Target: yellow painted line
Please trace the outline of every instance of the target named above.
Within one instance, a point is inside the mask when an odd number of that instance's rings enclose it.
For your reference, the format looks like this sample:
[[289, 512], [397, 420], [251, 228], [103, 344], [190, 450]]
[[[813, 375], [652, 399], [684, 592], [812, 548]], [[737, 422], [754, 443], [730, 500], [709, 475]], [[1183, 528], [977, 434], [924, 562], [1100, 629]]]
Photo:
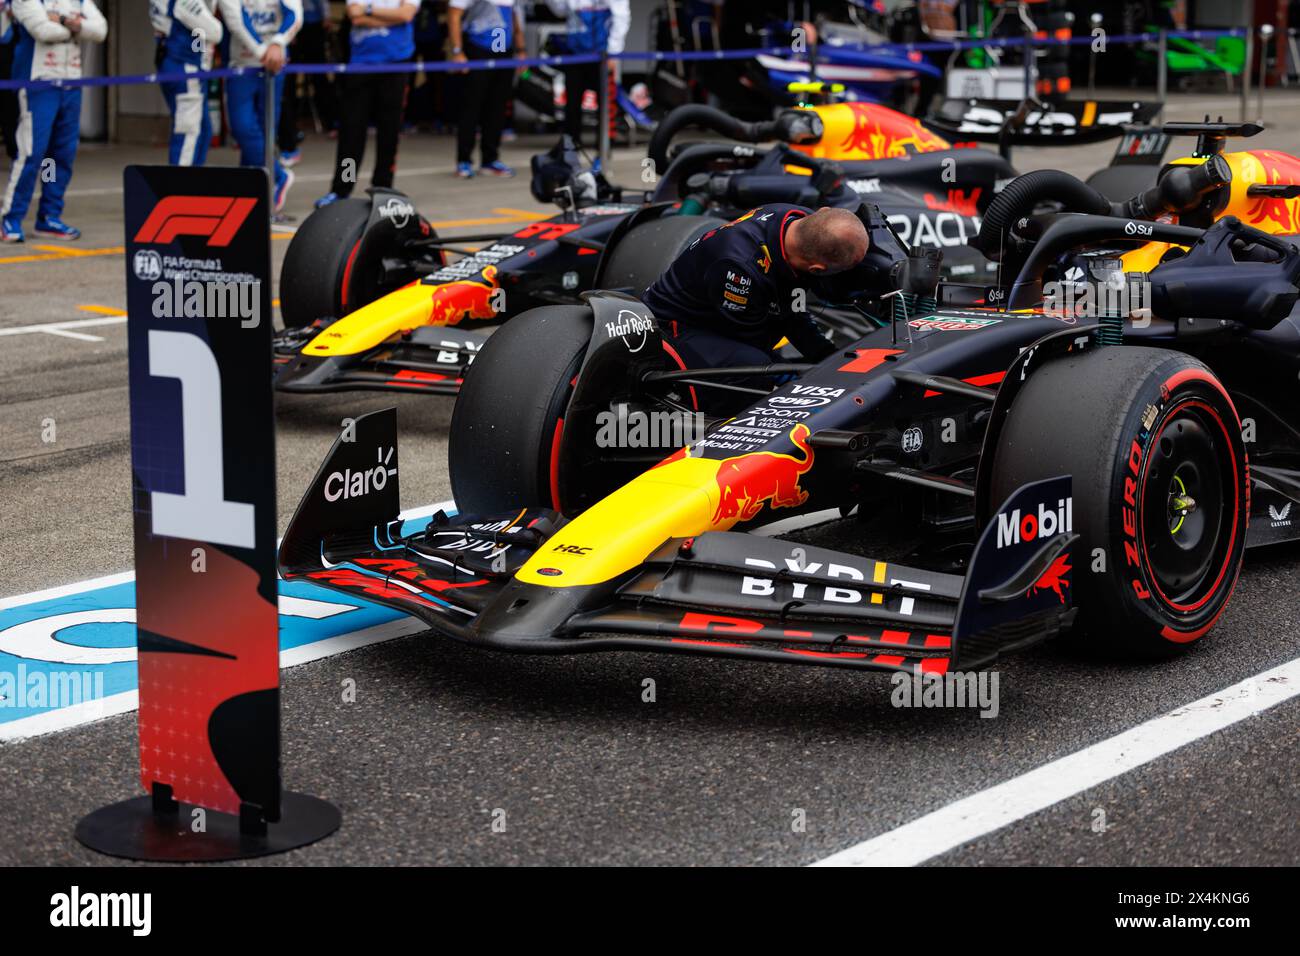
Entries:
[[56, 250], [47, 253], [5, 257], [0, 257], [0, 264], [55, 260], [110, 255], [121, 255], [124, 251], [124, 247], [106, 247], [97, 249], [71, 250], [64, 247], [40, 246], [35, 246], [31, 248]]
[[112, 307], [90, 304], [83, 304], [78, 306], [78, 309], [87, 312], [111, 316], [123, 316], [128, 313], [124, 310]]
[[[91, 249], [75, 249], [62, 246], [40, 245], [29, 245], [31, 249], [42, 250], [40, 253], [0, 258], [0, 264], [46, 261], [123, 254], [125, 250], [122, 246]], [[430, 224], [436, 229], [445, 229], [472, 226], [511, 224], [521, 222], [532, 222], [547, 218], [543, 209], [533, 212], [509, 208], [499, 208], [491, 210], [498, 215], [493, 217], [471, 218], [434, 222]], [[272, 240], [292, 239], [293, 233], [272, 233]]]

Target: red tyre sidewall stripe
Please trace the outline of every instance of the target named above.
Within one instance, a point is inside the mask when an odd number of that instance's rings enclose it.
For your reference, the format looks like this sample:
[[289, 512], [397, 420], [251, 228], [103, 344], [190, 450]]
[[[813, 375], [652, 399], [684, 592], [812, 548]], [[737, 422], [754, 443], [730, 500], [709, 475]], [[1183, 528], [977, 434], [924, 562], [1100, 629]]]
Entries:
[[[687, 366], [677, 351], [668, 343], [668, 342], [660, 340], [664, 349], [677, 365], [680, 370], [686, 370]], [[694, 411], [699, 411], [699, 405], [698, 400], [694, 386], [688, 386]]]
[[559, 474], [561, 443], [564, 424], [564, 418], [557, 419], [551, 448], [549, 473], [550, 481], [550, 491], [553, 509], [557, 512], [561, 511], [560, 500]]
[[[1179, 605], [1169, 599], [1160, 588], [1149, 563], [1144, 532], [1142, 532], [1141, 549], [1147, 575], [1153, 589], [1167, 606], [1179, 611], [1194, 612], [1202, 607], [1217, 593], [1232, 562], [1242, 503], [1238, 465], [1235, 456], [1231, 457], [1233, 505], [1231, 510], [1232, 524], [1224, 561], [1212, 586], [1201, 600], [1191, 605]], [[1209, 385], [1221, 395], [1231, 412], [1240, 434], [1240, 419], [1231, 398], [1220, 382], [1211, 374], [1199, 368], [1187, 368], [1176, 373], [1163, 383], [1162, 391], [1169, 395], [1176, 388], [1190, 381], [1199, 382]], [[1226, 597], [1211, 620], [1191, 631], [1181, 631], [1169, 625], [1162, 627], [1161, 635], [1174, 643], [1189, 643], [1200, 638], [1212, 628], [1226, 608], [1237, 580], [1237, 574], [1233, 573]], [[1233, 436], [1219, 411], [1201, 400], [1192, 399], [1178, 404], [1175, 408], [1191, 406], [1200, 408], [1209, 413], [1220, 428], [1229, 448], [1235, 447]], [[1142, 499], [1142, 510], [1145, 515], [1147, 490], [1146, 473], [1148, 460], [1143, 462]], [[1164, 429], [1162, 425], [1161, 432], [1155, 435], [1156, 442]], [[1247, 469], [1245, 481], [1249, 481]]]
[[350, 278], [357, 254], [362, 240], [358, 239], [352, 248], [346, 262], [340, 292], [340, 305], [346, 307], [348, 303], [348, 295], [350, 283]]

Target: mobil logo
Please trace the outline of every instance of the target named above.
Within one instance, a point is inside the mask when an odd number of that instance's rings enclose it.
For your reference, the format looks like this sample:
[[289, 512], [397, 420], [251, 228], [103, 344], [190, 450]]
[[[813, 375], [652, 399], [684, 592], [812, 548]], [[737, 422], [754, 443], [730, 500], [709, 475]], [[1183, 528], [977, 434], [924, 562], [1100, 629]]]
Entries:
[[1023, 511], [1019, 508], [1001, 512], [996, 516], [997, 530], [996, 548], [1000, 548], [1033, 542], [1072, 532], [1072, 496], [1059, 499], [1054, 508], [1043, 502], [1039, 503], [1035, 511]]

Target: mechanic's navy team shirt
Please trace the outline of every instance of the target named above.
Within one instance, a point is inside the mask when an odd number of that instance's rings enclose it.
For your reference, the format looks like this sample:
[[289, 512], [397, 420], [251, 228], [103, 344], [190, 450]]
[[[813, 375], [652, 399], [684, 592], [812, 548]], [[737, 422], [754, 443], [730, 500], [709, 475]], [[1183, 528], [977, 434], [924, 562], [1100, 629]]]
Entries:
[[513, 50], [514, 10], [514, 0], [451, 0], [450, 6], [464, 11], [462, 21], [462, 35], [465, 42], [492, 53], [507, 54]]
[[[381, 27], [352, 27], [350, 35], [350, 63], [389, 63], [406, 61], [412, 57], [415, 51], [413, 22], [409, 22]], [[418, 8], [420, 0], [369, 0], [369, 5], [374, 9], [396, 10], [405, 3], [414, 5]]]
[[643, 300], [670, 338], [687, 328], [700, 328], [770, 352], [784, 336], [805, 356], [816, 361], [834, 350], [808, 313], [792, 312], [794, 289], [810, 286], [813, 277], [797, 274], [785, 257], [784, 236], [790, 223], [811, 213], [809, 208], [791, 204], [771, 204], [754, 209], [729, 224], [711, 230], [686, 249], [646, 291]]
[[303, 24], [316, 24], [321, 23], [327, 18], [328, 8], [328, 4], [327, 0], [304, 0], [303, 5]]

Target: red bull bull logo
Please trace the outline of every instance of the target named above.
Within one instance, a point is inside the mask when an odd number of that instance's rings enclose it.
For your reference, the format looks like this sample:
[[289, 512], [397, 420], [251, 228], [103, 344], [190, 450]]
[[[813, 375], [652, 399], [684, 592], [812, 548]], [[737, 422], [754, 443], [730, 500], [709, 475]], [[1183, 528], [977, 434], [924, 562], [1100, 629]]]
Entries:
[[918, 153], [949, 148], [947, 142], [929, 131], [916, 120], [879, 105], [863, 103], [840, 104], [852, 110], [853, 125], [841, 142], [839, 158], [885, 158], [905, 155], [909, 147]]
[[498, 315], [492, 300], [498, 288], [496, 281], [497, 266], [489, 265], [484, 268], [479, 279], [454, 281], [437, 286], [433, 292], [430, 304], [429, 324], [448, 326], [457, 324], [462, 321], [476, 319], [490, 319]]
[[775, 508], [798, 507], [807, 501], [808, 493], [799, 486], [799, 478], [812, 468], [814, 453], [809, 443], [810, 431], [806, 425], [798, 424], [790, 433], [793, 444], [802, 453], [802, 457], [763, 451], [727, 458], [720, 463], [716, 476], [721, 499], [712, 520], [715, 525], [730, 521], [749, 521], [756, 517], [765, 505]]
[[[1252, 197], [1251, 204], [1242, 217], [1246, 223], [1271, 233], [1289, 235], [1300, 231], [1300, 202], [1279, 197]], [[1250, 153], [1264, 168], [1264, 183], [1271, 185], [1300, 183], [1300, 162], [1287, 154], [1261, 150]]]

